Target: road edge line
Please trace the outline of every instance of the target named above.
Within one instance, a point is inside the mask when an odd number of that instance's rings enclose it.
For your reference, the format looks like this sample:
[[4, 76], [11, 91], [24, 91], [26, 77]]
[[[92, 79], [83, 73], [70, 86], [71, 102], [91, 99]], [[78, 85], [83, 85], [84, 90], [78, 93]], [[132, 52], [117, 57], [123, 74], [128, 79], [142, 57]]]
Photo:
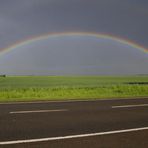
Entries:
[[34, 139], [22, 140], [8, 141], [0, 142], [0, 145], [9, 145], [16, 144], [31, 143], [39, 142], [52, 141], [58, 140], [73, 139], [77, 138], [92, 137], [97, 136], [108, 135], [122, 133], [133, 132], [145, 130], [148, 130], [148, 127], [144, 127], [142, 128], [135, 128], [131, 129], [119, 130], [114, 131], [102, 132], [96, 133], [84, 134], [76, 135], [62, 136], [56, 137], [44, 138]]

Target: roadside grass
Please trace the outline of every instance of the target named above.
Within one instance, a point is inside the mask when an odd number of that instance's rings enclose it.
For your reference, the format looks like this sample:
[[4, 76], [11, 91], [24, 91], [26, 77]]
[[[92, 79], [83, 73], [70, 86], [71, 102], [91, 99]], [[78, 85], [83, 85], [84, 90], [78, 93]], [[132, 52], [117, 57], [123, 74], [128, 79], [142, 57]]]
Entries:
[[0, 101], [2, 102], [15, 101], [26, 101], [49, 100], [55, 100], [86, 99], [90, 99], [109, 98], [113, 98], [136, 97], [147, 97], [148, 95], [148, 85], [129, 84], [129, 82], [148, 82], [148, 76], [122, 76], [118, 77], [100, 76], [75, 76], [71, 77], [65, 76], [32, 76], [24, 77], [20, 76], [22, 77], [12, 77], [0, 78]]

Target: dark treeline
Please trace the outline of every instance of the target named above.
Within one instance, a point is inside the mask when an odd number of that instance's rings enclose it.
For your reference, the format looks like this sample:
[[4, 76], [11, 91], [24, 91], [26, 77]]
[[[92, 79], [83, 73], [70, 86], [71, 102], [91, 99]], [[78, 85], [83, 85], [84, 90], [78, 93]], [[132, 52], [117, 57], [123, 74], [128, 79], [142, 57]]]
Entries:
[[0, 77], [6, 77], [6, 75], [4, 74], [2, 75], [0, 75]]

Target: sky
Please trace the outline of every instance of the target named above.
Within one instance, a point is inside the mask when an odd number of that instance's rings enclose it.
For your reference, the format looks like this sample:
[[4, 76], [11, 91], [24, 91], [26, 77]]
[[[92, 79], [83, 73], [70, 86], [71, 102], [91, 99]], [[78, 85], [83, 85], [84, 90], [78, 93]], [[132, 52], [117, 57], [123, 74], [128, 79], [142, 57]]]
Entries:
[[[69, 32], [92, 32], [96, 33], [109, 34], [129, 40], [130, 40], [148, 49], [148, 28], [147, 30], [148, 22], [148, 0], [67, 0], [0, 0], [0, 51], [14, 44], [19, 41], [36, 36], [48, 33]], [[21, 47], [0, 56], [0, 73], [13, 74], [44, 74], [62, 75], [65, 74], [139, 74], [148, 74], [148, 56], [137, 49], [106, 39], [97, 38], [83, 36], [79, 37], [74, 37], [60, 37], [56, 39], [50, 38], [45, 41], [39, 41], [29, 45]]]

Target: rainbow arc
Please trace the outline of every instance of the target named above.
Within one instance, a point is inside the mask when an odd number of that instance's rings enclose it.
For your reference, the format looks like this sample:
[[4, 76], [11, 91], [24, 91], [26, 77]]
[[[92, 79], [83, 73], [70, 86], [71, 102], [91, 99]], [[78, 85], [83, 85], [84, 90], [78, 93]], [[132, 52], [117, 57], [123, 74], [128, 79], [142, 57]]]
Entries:
[[30, 38], [24, 39], [26, 40], [19, 41], [15, 43], [14, 44], [2, 49], [1, 50], [0, 54], [4, 54], [10, 51], [23, 46], [39, 41], [44, 40], [50, 38], [55, 38], [65, 36], [70, 36], [68, 37], [75, 36], [80, 36], [84, 37], [82, 36], [94, 37], [98, 38], [107, 39], [121, 43], [132, 47], [140, 50], [145, 53], [148, 53], [148, 49], [144, 48], [143, 46], [139, 45], [136, 43], [132, 41], [125, 39], [112, 35], [99, 33], [83, 32], [63, 32], [61, 33], [49, 33], [38, 36], [35, 36]]

